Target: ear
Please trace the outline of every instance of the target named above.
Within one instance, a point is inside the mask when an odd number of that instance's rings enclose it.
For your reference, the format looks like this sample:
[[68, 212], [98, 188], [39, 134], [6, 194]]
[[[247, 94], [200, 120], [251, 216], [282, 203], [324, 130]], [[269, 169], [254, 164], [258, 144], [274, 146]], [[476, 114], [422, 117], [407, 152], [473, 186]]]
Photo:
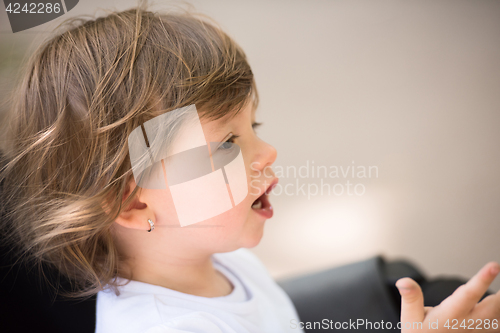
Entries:
[[[126, 207], [122, 211], [119, 215], [115, 220], [115, 224], [116, 223], [123, 227], [130, 229], [142, 230], [146, 231], [150, 229], [150, 225], [147, 220], [150, 219], [155, 223], [156, 221], [154, 213], [151, 209], [146, 202], [141, 201], [141, 193], [144, 189], [139, 189], [139, 190], [134, 197], [131, 203]], [[123, 202], [135, 188], [137, 186], [132, 176], [132, 178], [127, 185], [127, 189], [123, 196], [122, 201]]]

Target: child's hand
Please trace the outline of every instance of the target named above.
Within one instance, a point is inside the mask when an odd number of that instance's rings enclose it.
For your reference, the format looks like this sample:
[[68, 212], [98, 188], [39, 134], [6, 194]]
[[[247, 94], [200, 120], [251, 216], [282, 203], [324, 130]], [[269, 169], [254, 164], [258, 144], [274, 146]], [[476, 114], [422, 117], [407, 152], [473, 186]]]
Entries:
[[[425, 332], [463, 332], [474, 331], [483, 333], [490, 332], [500, 332], [500, 292], [489, 296], [478, 303], [500, 270], [500, 264], [491, 261], [483, 267], [478, 273], [465, 284], [456, 289], [454, 293], [448, 297], [436, 307], [424, 307], [423, 294], [419, 285], [410, 278], [402, 278], [395, 283], [398, 288], [402, 297], [401, 322], [402, 333]], [[422, 322], [421, 326], [417, 326], [416, 322]]]

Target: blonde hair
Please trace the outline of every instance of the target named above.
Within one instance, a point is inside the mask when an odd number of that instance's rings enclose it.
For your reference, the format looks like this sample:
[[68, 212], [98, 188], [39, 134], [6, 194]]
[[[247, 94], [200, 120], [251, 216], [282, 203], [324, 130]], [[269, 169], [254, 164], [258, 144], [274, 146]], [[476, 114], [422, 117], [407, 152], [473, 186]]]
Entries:
[[13, 243], [20, 245], [21, 252], [36, 263], [49, 263], [75, 283], [71, 295], [90, 296], [108, 285], [114, 287], [120, 261], [110, 230], [115, 219], [137, 193], [139, 186], [122, 202], [128, 181], [133, 177], [126, 139], [132, 130], [146, 121], [168, 111], [192, 104], [196, 105], [202, 116], [212, 120], [238, 113], [250, 100], [257, 108], [258, 97], [253, 74], [242, 49], [216, 25], [204, 20], [205, 16], [189, 12], [159, 14], [146, 10], [144, 4], [135, 8], [94, 19], [72, 18], [63, 25], [66, 30], [50, 38], [31, 56], [18, 88], [14, 90], [6, 129], [5, 166], [1, 169], [0, 179], [3, 183], [3, 198], [8, 217], [2, 228]]

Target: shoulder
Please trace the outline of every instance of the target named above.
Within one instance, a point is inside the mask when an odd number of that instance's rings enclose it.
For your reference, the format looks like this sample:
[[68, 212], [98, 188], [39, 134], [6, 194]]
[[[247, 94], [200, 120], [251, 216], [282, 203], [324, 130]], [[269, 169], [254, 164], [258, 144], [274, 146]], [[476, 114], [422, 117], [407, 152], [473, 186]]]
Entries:
[[156, 304], [155, 295], [146, 293], [136, 293], [124, 292], [117, 296], [111, 289], [98, 292], [96, 307], [96, 333], [121, 332], [141, 332], [153, 325], [162, 323], [161, 317], [157, 309]]

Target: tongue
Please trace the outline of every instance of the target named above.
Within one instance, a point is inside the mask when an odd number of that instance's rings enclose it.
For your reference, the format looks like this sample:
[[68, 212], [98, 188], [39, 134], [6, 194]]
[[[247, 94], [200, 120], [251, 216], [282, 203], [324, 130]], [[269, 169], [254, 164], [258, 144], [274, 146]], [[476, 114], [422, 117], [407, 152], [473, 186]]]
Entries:
[[262, 207], [262, 202], [260, 198], [259, 198], [255, 201], [254, 202], [252, 206], [252, 209], [261, 209]]

